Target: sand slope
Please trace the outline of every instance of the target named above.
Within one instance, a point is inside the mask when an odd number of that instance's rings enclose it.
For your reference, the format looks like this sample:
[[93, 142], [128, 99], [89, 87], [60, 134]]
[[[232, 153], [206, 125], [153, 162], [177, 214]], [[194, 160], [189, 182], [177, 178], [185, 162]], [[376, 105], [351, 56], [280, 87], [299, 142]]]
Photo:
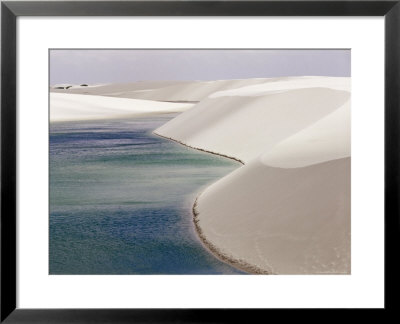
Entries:
[[144, 115], [154, 113], [181, 112], [191, 107], [193, 104], [183, 103], [175, 103], [157, 102], [145, 100], [106, 97], [87, 95], [56, 93], [50, 93], [50, 122], [90, 120], [132, 117], [140, 115]]
[[351, 129], [350, 100], [340, 107], [310, 126], [300, 131], [280, 142], [261, 156], [265, 164], [276, 167], [285, 168], [290, 168], [301, 167], [341, 158], [348, 157], [351, 155]]
[[208, 188], [197, 200], [198, 224], [206, 240], [216, 246], [222, 254], [227, 256], [232, 260], [240, 260], [252, 267], [262, 269], [268, 273], [287, 274], [350, 273], [350, 157], [301, 168], [292, 168], [288, 169], [268, 167], [259, 160], [253, 161]]
[[302, 77], [275, 79], [263, 83], [212, 93], [191, 109], [181, 114], [155, 131], [159, 135], [173, 139], [189, 146], [240, 159], [245, 165], [213, 184], [200, 194], [194, 206], [194, 219], [199, 235], [212, 252], [227, 261], [250, 272], [282, 274], [350, 274], [350, 82], [348, 78]]
[[310, 88], [308, 89], [297, 89], [285, 92], [268, 94], [261, 96], [235, 96], [212, 98], [207, 98], [188, 111], [182, 114], [156, 130], [157, 134], [176, 139], [190, 146], [205, 149], [212, 152], [217, 152], [238, 158], [245, 162], [257, 157], [261, 152], [269, 149], [279, 142], [310, 125], [329, 114], [349, 100], [349, 93], [345, 91], [322, 88]]

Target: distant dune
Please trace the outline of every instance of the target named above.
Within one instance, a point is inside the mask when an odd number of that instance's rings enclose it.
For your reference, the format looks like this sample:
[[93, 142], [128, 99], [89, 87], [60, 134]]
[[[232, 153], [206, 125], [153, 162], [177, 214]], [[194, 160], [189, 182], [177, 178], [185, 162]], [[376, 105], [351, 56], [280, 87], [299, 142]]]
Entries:
[[192, 107], [192, 104], [184, 103], [172, 103], [143, 100], [121, 98], [103, 97], [99, 96], [75, 94], [55, 93], [50, 93], [50, 122], [108, 119], [125, 118], [156, 113], [181, 112]]
[[[54, 85], [50, 87], [50, 92], [71, 94], [81, 94], [98, 95], [107, 96], [124, 97], [124, 93], [128, 94], [132, 92], [144, 90], [153, 90], [155, 89], [183, 83], [178, 81], [143, 81], [141, 82], [122, 83], [100, 84], [90, 84], [86, 87], [82, 87], [78, 85], [70, 84], [60, 84]], [[71, 88], [67, 89], [56, 89], [60, 87], [71, 86]]]
[[68, 89], [55, 89], [53, 86], [50, 90], [51, 92], [68, 93], [96, 95], [124, 98], [129, 98], [150, 100], [163, 101], [182, 101], [197, 102], [218, 91], [232, 89], [262, 83], [269, 82], [273, 79], [247, 79], [245, 80], [228, 80], [206, 81], [146, 81], [121, 84], [112, 84], [98, 85], [94, 87], [72, 87]]
[[292, 78], [272, 79], [264, 83], [244, 86], [231, 90], [217, 91], [186, 112], [181, 114], [155, 131], [159, 135], [171, 138], [189, 146], [232, 157], [244, 161], [245, 165], [210, 186], [198, 197], [194, 210], [196, 227], [205, 244], [222, 259], [251, 272], [277, 274], [346, 274], [350, 273], [350, 98], [350, 78], [309, 77], [294, 77]]

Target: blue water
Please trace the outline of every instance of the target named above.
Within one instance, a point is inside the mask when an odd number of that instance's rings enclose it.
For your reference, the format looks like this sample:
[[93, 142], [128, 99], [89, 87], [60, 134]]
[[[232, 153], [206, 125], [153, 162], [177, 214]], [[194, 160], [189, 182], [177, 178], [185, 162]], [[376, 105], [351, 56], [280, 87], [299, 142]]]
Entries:
[[202, 245], [194, 230], [191, 210], [195, 198], [205, 187], [238, 167], [238, 163], [224, 158], [191, 149], [152, 134], [153, 130], [170, 120], [173, 115], [161, 115], [131, 120], [51, 124], [50, 130], [50, 189], [49, 274], [240, 274], [241, 272], [217, 259]]

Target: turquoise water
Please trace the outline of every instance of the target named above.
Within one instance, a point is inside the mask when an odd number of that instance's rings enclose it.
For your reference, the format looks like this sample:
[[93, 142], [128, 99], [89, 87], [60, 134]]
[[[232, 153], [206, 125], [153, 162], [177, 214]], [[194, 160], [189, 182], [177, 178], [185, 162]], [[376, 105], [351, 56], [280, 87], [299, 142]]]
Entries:
[[208, 185], [237, 168], [239, 164], [231, 160], [191, 149], [152, 134], [155, 129], [170, 120], [173, 115], [161, 115], [131, 120], [51, 124], [50, 130], [50, 189], [49, 274], [240, 274], [241, 272], [215, 258], [201, 243], [194, 230], [191, 210], [195, 197]]

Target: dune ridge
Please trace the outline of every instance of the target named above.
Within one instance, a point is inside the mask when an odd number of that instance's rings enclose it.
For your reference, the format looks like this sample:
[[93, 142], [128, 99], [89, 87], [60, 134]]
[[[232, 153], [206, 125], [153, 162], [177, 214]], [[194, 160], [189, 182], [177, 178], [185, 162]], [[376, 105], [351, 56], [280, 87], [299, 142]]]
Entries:
[[193, 208], [193, 216], [196, 229], [203, 243], [219, 258], [237, 267], [253, 273], [276, 274], [347, 274], [351, 273], [350, 250], [351, 239], [350, 210], [350, 78], [307, 77], [275, 79], [267, 83], [213, 93], [189, 110], [155, 130], [156, 134], [169, 138], [188, 146], [236, 158], [244, 162], [243, 166], [211, 185], [198, 196]]

